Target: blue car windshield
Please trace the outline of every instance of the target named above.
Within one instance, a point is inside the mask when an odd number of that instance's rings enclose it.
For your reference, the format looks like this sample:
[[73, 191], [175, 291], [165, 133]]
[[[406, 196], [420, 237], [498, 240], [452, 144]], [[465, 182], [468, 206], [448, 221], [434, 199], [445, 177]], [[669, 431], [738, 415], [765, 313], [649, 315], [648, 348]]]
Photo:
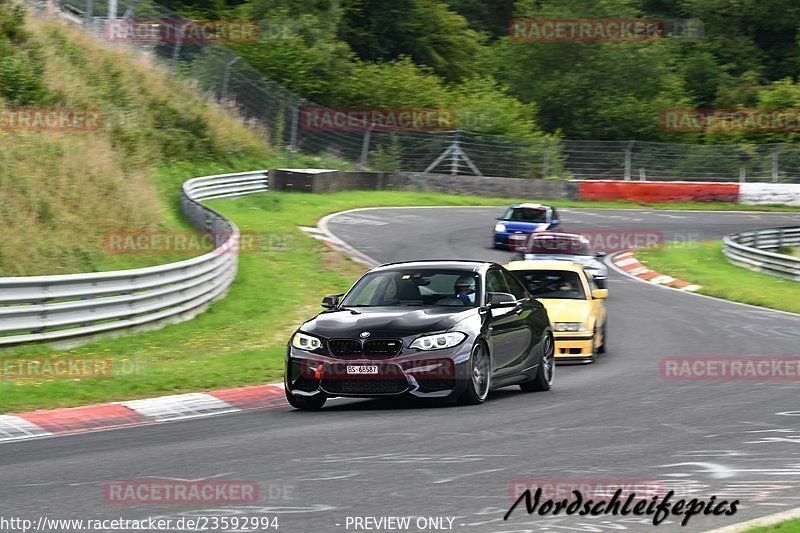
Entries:
[[516, 208], [512, 207], [507, 210], [504, 216], [504, 220], [525, 222], [532, 223], [543, 223], [547, 222], [547, 210], [543, 208], [526, 208], [518, 207]]

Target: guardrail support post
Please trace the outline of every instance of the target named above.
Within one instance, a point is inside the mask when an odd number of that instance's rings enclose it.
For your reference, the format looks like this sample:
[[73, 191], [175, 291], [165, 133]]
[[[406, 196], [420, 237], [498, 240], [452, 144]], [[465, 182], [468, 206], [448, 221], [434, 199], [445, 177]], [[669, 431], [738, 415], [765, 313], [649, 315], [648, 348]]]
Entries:
[[746, 181], [746, 172], [745, 167], [740, 167], [739, 172], [739, 182], [741, 183], [745, 183]]

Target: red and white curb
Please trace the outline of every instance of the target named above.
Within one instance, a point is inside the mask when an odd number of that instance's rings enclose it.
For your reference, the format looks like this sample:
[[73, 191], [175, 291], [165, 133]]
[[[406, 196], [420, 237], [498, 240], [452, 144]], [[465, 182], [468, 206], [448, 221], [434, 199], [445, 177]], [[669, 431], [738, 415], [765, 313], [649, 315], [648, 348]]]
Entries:
[[344, 211], [340, 213], [334, 213], [321, 219], [316, 227], [300, 227], [298, 228], [312, 237], [323, 242], [331, 248], [348, 256], [354, 261], [365, 265], [371, 268], [380, 262], [357, 250], [334, 235], [328, 228], [327, 222], [331, 218], [349, 211]]
[[282, 383], [271, 384], [199, 393], [192, 393], [71, 408], [32, 411], [18, 414], [0, 415], [0, 442], [43, 437], [87, 431], [174, 421], [251, 410], [287, 406]]
[[626, 273], [632, 276], [648, 282], [673, 288], [684, 291], [694, 292], [702, 288], [700, 285], [693, 284], [670, 276], [661, 274], [648, 268], [637, 260], [632, 252], [628, 251], [615, 255], [612, 259], [615, 266]]

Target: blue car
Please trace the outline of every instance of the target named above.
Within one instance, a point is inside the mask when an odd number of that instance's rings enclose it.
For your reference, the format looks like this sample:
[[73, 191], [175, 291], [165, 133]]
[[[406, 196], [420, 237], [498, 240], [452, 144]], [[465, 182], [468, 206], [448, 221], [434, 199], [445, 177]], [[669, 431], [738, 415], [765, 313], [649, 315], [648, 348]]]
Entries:
[[514, 250], [524, 247], [531, 233], [557, 229], [560, 225], [558, 213], [554, 207], [530, 203], [524, 203], [511, 205], [502, 216], [498, 217], [494, 230], [493, 246], [496, 248]]

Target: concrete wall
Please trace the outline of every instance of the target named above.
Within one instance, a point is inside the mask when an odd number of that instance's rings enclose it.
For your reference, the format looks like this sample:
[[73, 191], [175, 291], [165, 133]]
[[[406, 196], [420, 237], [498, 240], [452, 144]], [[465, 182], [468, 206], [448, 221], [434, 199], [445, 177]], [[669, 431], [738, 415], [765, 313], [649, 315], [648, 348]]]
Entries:
[[565, 199], [563, 198], [578, 199], [578, 182], [494, 177], [458, 176], [401, 172], [396, 173], [318, 170], [310, 171], [303, 169], [278, 169], [269, 171], [270, 190], [297, 191], [316, 193], [331, 193], [346, 190], [402, 190], [516, 198]]
[[778, 204], [785, 205], [800, 206], [800, 184], [758, 183], [745, 183], [740, 185], [740, 203], [752, 205], [773, 205]]

